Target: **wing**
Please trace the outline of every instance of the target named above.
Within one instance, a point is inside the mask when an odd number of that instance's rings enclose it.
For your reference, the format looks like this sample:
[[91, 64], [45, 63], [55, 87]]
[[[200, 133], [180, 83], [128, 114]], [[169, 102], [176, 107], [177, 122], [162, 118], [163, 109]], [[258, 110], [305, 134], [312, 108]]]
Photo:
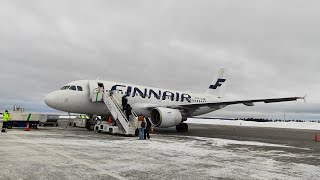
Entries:
[[207, 107], [224, 106], [232, 105], [237, 104], [243, 104], [247, 106], [254, 106], [254, 103], [262, 102], [267, 103], [287, 102], [288, 101], [296, 101], [299, 99], [305, 99], [305, 97], [288, 97], [286, 98], [280, 98], [262, 99], [245, 100], [235, 101], [225, 101], [209, 103], [194, 104], [178, 105], [181, 107], [188, 107], [197, 108], [205, 106]]
[[[298, 99], [302, 99], [305, 101], [306, 96], [302, 97], [292, 97], [280, 98], [260, 99], [247, 100], [233, 101], [223, 101], [206, 103], [186, 104], [177, 105], [163, 106], [164, 107], [176, 109], [187, 110], [190, 112], [191, 111], [189, 110], [194, 111], [201, 107], [212, 107], [210, 108], [219, 107], [224, 107], [230, 105], [239, 104], [243, 104], [247, 106], [254, 106], [254, 103], [264, 102], [265, 103], [275, 103], [280, 102], [297, 101]], [[153, 105], [147, 107], [150, 109], [160, 106], [151, 106]]]

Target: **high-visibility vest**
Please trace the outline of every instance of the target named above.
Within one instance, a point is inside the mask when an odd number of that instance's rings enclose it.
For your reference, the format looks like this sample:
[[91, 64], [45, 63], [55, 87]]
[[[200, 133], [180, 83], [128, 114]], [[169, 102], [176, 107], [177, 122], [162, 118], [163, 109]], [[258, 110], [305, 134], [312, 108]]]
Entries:
[[5, 122], [6, 122], [10, 120], [9, 114], [6, 112], [3, 113], [3, 119], [2, 117], [4, 123]]

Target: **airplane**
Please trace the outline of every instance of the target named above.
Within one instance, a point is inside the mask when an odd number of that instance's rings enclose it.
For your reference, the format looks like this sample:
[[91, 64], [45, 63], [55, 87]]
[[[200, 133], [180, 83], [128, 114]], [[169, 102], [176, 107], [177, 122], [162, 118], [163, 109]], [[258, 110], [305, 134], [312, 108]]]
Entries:
[[122, 95], [127, 97], [129, 103], [136, 114], [142, 115], [151, 119], [151, 123], [156, 127], [164, 128], [176, 126], [176, 131], [188, 131], [188, 126], [185, 122], [189, 116], [190, 117], [206, 114], [223, 108], [230, 105], [241, 104], [248, 106], [254, 106], [254, 103], [262, 102], [267, 103], [273, 103], [289, 101], [296, 101], [302, 98], [305, 102], [305, 97], [266, 98], [261, 99], [241, 100], [224, 100], [223, 98], [225, 93], [227, 80], [225, 71], [224, 69], [220, 69], [217, 77], [210, 85], [207, 91], [203, 93], [199, 93], [185, 92], [152, 87], [100, 80], [80, 80], [71, 82], [64, 86], [59, 90], [53, 92], [47, 95], [44, 100], [47, 105], [52, 108], [70, 113], [77, 113], [91, 115], [106, 116], [110, 114], [110, 113], [106, 105], [102, 102], [92, 102], [93, 97], [91, 95], [94, 89], [103, 88], [103, 93], [108, 93], [116, 91], [121, 92]]

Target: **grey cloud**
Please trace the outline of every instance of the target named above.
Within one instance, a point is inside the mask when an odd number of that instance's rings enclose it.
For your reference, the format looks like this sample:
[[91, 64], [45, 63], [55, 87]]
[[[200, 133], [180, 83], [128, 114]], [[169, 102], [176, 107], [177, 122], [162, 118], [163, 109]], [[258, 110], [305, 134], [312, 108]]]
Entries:
[[6, 67], [1, 69], [0, 81], [7, 84], [0, 89], [0, 108], [10, 106], [14, 103], [23, 104], [36, 111], [51, 111], [44, 104], [42, 99], [48, 93], [71, 81], [79, 79], [95, 79], [99, 76], [104, 79], [173, 89], [203, 91], [208, 87], [220, 67], [228, 68], [228, 97], [242, 99], [268, 97], [299, 96], [309, 93], [309, 101], [308, 105], [296, 104], [266, 105], [241, 109], [242, 106], [229, 107], [224, 110], [215, 112], [210, 115], [229, 115], [235, 112], [245, 112], [249, 116], [258, 112], [265, 114], [277, 114], [275, 107], [287, 112], [305, 112], [318, 115], [317, 107], [320, 100], [319, 91], [319, 75], [320, 41], [319, 1], [313, 1], [230, 1], [132, 1], [48, 1], [24, 1], [12, 0], [0, 2], [0, 20], [2, 24], [0, 31], [0, 62]]

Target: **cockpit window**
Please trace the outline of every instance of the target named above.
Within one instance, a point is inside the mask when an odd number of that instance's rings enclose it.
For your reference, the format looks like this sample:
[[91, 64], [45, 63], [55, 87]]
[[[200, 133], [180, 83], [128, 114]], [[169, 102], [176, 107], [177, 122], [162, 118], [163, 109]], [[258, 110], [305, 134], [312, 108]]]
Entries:
[[83, 91], [83, 88], [81, 86], [77, 86], [78, 91]]
[[76, 86], [72, 86], [68, 89], [76, 91]]
[[64, 86], [59, 90], [65, 90], [69, 89], [70, 86]]

